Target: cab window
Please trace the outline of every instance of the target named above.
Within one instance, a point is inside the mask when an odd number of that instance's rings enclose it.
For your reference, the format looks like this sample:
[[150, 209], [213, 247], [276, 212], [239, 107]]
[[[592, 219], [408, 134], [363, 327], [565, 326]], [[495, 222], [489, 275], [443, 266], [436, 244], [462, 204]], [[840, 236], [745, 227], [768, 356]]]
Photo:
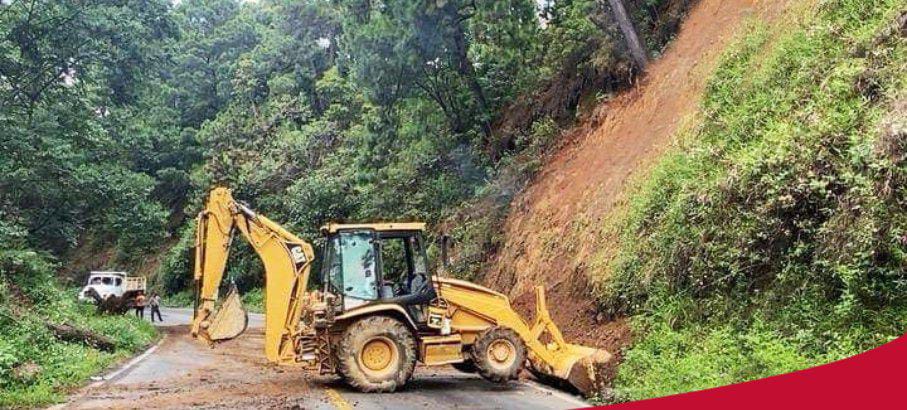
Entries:
[[420, 236], [413, 236], [408, 238], [409, 243], [409, 247], [413, 256], [414, 273], [428, 275], [427, 267], [426, 254], [422, 244]]
[[373, 233], [369, 231], [361, 231], [357, 232], [341, 232], [339, 236], [342, 264], [343, 292], [346, 296], [366, 300], [373, 300], [377, 298], [376, 258], [375, 249], [373, 245]]
[[383, 285], [392, 286], [403, 284], [411, 277], [410, 260], [404, 238], [384, 238], [380, 240], [380, 252], [382, 277]]
[[332, 237], [325, 241], [324, 250], [324, 256], [322, 260], [321, 272], [322, 282], [327, 286], [326, 290], [333, 293], [343, 293], [342, 260], [340, 256], [340, 237]]
[[417, 278], [420, 283], [424, 283], [428, 278], [426, 258], [421, 241], [421, 234], [410, 232], [381, 233], [379, 243], [379, 268], [381, 272], [381, 284], [379, 294], [382, 298], [386, 298], [410, 294], [415, 292], [412, 285]]

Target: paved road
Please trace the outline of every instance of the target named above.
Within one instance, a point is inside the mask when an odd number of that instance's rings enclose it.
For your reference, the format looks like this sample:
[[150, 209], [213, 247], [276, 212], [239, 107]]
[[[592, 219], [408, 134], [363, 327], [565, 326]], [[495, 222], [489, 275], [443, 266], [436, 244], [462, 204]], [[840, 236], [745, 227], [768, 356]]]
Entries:
[[[162, 307], [161, 310], [163, 322], [159, 322], [153, 323], [157, 326], [162, 327], [183, 326], [191, 323], [193, 313], [192, 309], [184, 308], [174, 308]], [[264, 325], [264, 314], [249, 313], [249, 328], [262, 328]], [[150, 321], [150, 316], [148, 310], [146, 313], [145, 319]]]
[[191, 318], [191, 310], [163, 308], [164, 323], [159, 325], [166, 336], [159, 346], [149, 354], [141, 356], [125, 368], [108, 375], [109, 379], [96, 382], [74, 395], [62, 408], [85, 409], [132, 408], [294, 408], [317, 409], [426, 409], [456, 408], [503, 409], [563, 409], [589, 406], [579, 398], [529, 381], [513, 382], [503, 386], [489, 383], [475, 375], [461, 373], [449, 367], [421, 367], [404, 390], [391, 394], [362, 394], [335, 380], [309, 376], [299, 370], [268, 364], [263, 355], [263, 315], [250, 314], [250, 328], [242, 337], [211, 348], [189, 337], [187, 326]]

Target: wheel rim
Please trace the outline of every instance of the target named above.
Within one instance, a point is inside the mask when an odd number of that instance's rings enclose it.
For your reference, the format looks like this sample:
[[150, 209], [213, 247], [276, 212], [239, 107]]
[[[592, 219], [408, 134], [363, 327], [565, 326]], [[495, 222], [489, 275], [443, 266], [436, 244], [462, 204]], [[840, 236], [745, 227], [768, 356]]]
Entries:
[[498, 339], [489, 344], [486, 354], [489, 360], [487, 361], [494, 367], [500, 369], [505, 369], [510, 367], [516, 359], [516, 348], [509, 340], [503, 339]]
[[361, 369], [370, 377], [382, 377], [393, 373], [398, 366], [399, 360], [399, 351], [396, 344], [389, 338], [382, 336], [378, 336], [367, 341], [363, 346], [358, 356], [358, 361]]

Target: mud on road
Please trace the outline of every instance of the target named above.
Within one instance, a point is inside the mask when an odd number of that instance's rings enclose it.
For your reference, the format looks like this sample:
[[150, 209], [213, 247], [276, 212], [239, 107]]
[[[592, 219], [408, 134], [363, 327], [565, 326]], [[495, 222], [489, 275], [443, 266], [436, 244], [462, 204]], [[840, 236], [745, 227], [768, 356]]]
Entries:
[[87, 387], [75, 401], [68, 404], [66, 408], [81, 409], [120, 408], [270, 408], [311, 407], [313, 397], [309, 382], [301, 372], [270, 365], [263, 356], [263, 329], [251, 329], [237, 339], [223, 343], [212, 349], [190, 338], [187, 325], [162, 328], [166, 337], [153, 356], [153, 360], [146, 360], [106, 383]]
[[448, 408], [517, 409], [561, 409], [583, 407], [588, 405], [577, 397], [524, 380], [503, 385], [492, 384], [473, 374], [461, 373], [449, 367], [421, 367], [403, 390], [392, 394], [365, 394], [354, 391], [335, 378], [315, 377], [298, 369], [270, 364], [265, 358], [261, 315], [250, 315], [250, 329], [236, 339], [219, 344], [213, 348], [191, 338], [186, 323], [192, 315], [184, 309], [164, 309], [165, 324], [159, 328], [165, 336], [162, 342], [151, 354], [104, 381], [87, 386], [72, 396], [68, 402], [58, 407], [68, 409], [206, 409], [285, 408], [308, 409], [444, 409]]

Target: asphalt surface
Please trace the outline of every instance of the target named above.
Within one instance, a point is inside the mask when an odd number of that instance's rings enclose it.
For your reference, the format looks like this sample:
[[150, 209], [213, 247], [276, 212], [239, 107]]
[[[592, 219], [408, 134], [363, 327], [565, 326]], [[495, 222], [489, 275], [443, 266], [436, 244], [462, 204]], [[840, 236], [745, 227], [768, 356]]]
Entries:
[[263, 315], [250, 314], [249, 330], [240, 338], [212, 348], [189, 337], [187, 325], [191, 319], [191, 310], [163, 308], [164, 323], [157, 323], [166, 336], [153, 350], [123, 365], [72, 396], [69, 401], [57, 408], [88, 409], [131, 408], [292, 408], [319, 409], [438, 409], [457, 408], [480, 409], [566, 409], [589, 406], [578, 397], [529, 381], [517, 381], [502, 385], [491, 384], [476, 375], [461, 373], [450, 367], [418, 367], [416, 374], [403, 390], [389, 394], [367, 394], [361, 393], [336, 380], [310, 376], [299, 371], [269, 364], [263, 357]]
[[[173, 308], [161, 307], [161, 314], [163, 322], [156, 321], [154, 324], [159, 327], [167, 327], [189, 325], [191, 322], [193, 313], [192, 309], [182, 308]], [[264, 325], [264, 315], [262, 314], [251, 313], [248, 315], [249, 321], [249, 328], [262, 328]], [[145, 315], [146, 320], [150, 321], [150, 316], [149, 311], [146, 310]]]

